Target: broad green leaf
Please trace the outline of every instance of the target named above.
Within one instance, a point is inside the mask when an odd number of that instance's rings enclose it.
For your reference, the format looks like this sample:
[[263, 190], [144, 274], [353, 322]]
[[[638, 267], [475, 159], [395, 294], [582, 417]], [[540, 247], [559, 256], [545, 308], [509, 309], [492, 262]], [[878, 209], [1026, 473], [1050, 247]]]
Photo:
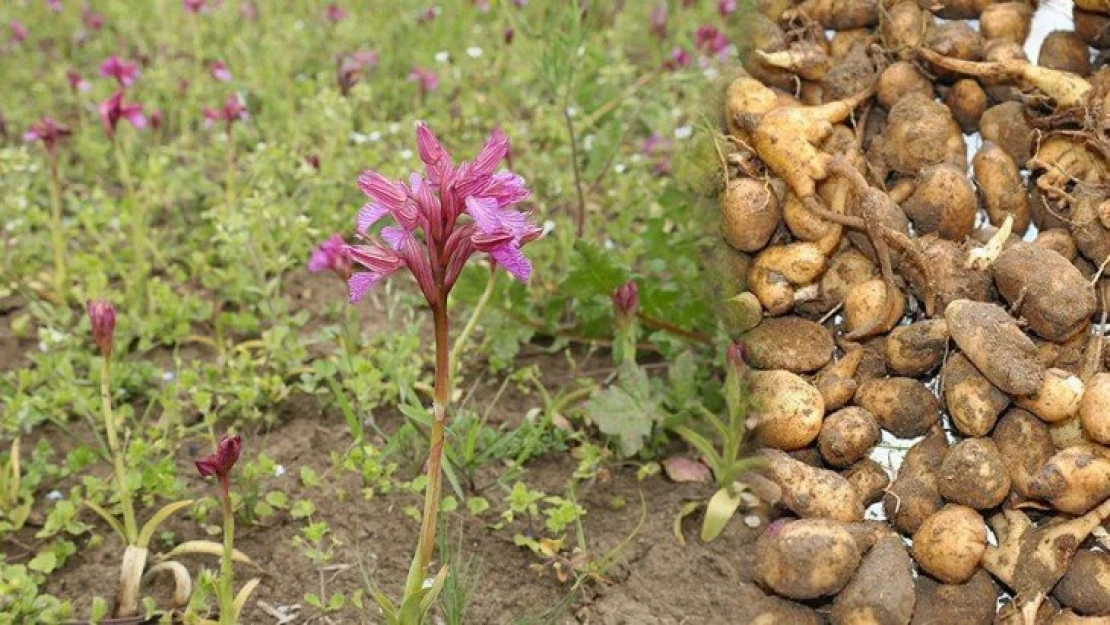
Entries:
[[653, 396], [650, 381], [643, 369], [634, 365], [623, 366], [617, 384], [595, 394], [585, 405], [585, 415], [597, 425], [601, 433], [617, 438], [620, 454], [625, 457], [632, 457], [641, 450], [656, 424], [661, 421], [664, 415], [659, 409], [658, 402]]
[[701, 541], [708, 542], [714, 540], [721, 533], [740, 505], [741, 500], [738, 494], [734, 494], [727, 488], [722, 488], [713, 495], [707, 505], [701, 535]]
[[57, 555], [52, 551], [46, 550], [37, 554], [33, 559], [28, 562], [27, 566], [32, 570], [45, 574], [51, 573], [57, 566]]

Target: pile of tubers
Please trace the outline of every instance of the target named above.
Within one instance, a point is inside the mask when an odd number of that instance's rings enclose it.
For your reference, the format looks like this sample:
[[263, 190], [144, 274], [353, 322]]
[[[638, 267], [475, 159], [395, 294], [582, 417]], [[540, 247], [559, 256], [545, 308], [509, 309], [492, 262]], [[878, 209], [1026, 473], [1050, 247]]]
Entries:
[[[772, 502], [785, 514], [767, 526], [755, 546], [755, 582], [773, 600], [755, 622], [862, 624], [1110, 623], [1110, 342], [1105, 337], [1110, 290], [1110, 83], [1110, 1], [1077, 0], [1073, 30], [1048, 34], [1034, 64], [1023, 51], [1036, 5], [1022, 0], [757, 0], [740, 53], [743, 70], [725, 89], [718, 149], [724, 170], [719, 199], [729, 322], [748, 347], [751, 426], [764, 461], [758, 470], [778, 487]], [[877, 447], [908, 447], [897, 467], [881, 465]], [[968, 144], [977, 133], [982, 145], [969, 157]]]

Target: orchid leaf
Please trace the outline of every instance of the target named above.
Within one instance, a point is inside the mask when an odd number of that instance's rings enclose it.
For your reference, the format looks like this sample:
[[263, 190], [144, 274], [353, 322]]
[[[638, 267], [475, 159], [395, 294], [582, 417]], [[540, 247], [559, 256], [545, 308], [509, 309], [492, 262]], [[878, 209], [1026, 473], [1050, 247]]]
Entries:
[[719, 536], [740, 505], [741, 499], [738, 494], [734, 494], [729, 488], [722, 488], [713, 495], [707, 505], [700, 539], [704, 542], [710, 542]]
[[260, 578], [253, 578], [244, 585], [237, 594], [233, 602], [233, 609], [237, 623], [246, 603], [250, 596], [260, 583]]
[[[209, 555], [215, 557], [221, 557], [223, 552], [223, 545], [214, 541], [202, 540], [194, 540], [180, 543], [168, 552], [157, 556], [158, 561], [177, 557], [183, 555]], [[258, 566], [248, 555], [237, 549], [233, 549], [232, 555], [233, 561], [257, 567]]]
[[162, 523], [172, 515], [180, 510], [193, 504], [193, 500], [185, 500], [168, 504], [164, 506], [153, 515], [141, 529], [136, 541], [137, 546], [148, 548], [154, 534]]
[[106, 510], [97, 504], [89, 500], [84, 500], [85, 505], [98, 514], [121, 538], [125, 544], [130, 542], [121, 523]]

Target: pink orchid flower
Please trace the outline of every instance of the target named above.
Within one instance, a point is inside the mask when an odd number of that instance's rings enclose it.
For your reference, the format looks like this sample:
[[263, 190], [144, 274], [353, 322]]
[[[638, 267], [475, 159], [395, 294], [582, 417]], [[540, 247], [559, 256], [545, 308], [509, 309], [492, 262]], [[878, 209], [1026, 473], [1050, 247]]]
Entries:
[[108, 77], [116, 79], [121, 87], [128, 87], [132, 85], [137, 77], [141, 75], [140, 71], [137, 64], [121, 60], [118, 55], [112, 55], [100, 64], [99, 72], [102, 77]]
[[126, 119], [134, 128], [139, 129], [145, 128], [147, 124], [147, 119], [143, 112], [142, 104], [135, 103], [127, 104], [123, 102], [123, 90], [117, 92], [99, 105], [99, 112], [103, 126], [109, 137], [114, 139], [117, 126], [121, 119]]
[[[522, 282], [529, 278], [532, 268], [520, 248], [539, 237], [542, 231], [528, 220], [528, 215], [513, 208], [530, 195], [522, 178], [508, 171], [495, 171], [510, 149], [508, 138], [496, 129], [473, 161], [456, 163], [427, 126], [417, 123], [417, 148], [426, 171], [411, 174], [408, 183], [391, 180], [374, 171], [364, 171], [359, 178], [359, 186], [371, 200], [357, 213], [356, 231], [365, 244], [346, 247], [354, 263], [366, 270], [354, 273], [348, 281], [351, 302], [358, 302], [371, 287], [403, 267], [410, 271], [430, 305], [436, 307], [443, 304], [469, 258], [477, 252], [487, 253], [494, 263], [503, 267]], [[381, 230], [379, 239], [370, 233], [370, 228], [388, 216], [395, 222]]]
[[221, 82], [229, 82], [232, 77], [227, 65], [221, 61], [214, 61], [210, 66], [210, 75], [215, 79]]
[[39, 123], [34, 124], [24, 133], [23, 138], [25, 142], [29, 143], [41, 141], [49, 154], [54, 155], [56, 151], [57, 144], [63, 139], [72, 134], [70, 130], [57, 124], [52, 117], [44, 116]]

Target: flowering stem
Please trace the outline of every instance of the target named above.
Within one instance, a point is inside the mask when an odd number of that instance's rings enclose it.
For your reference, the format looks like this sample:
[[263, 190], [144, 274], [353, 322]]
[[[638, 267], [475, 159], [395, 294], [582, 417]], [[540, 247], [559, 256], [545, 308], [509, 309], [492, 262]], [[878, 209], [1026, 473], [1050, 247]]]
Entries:
[[405, 597], [410, 596], [421, 589], [428, 564], [431, 559], [435, 544], [442, 478], [442, 463], [446, 410], [450, 392], [450, 355], [448, 349], [449, 329], [445, 300], [433, 306], [436, 357], [433, 414], [434, 418], [431, 430], [429, 451], [426, 466], [428, 480], [425, 492], [425, 502], [418, 545], [406, 582]]
[[234, 526], [234, 513], [232, 508], [228, 482], [226, 476], [221, 479], [223, 520], [223, 549], [221, 557], [221, 567], [219, 589], [220, 625], [235, 625], [236, 621], [234, 602], [233, 562]]
[[497, 277], [496, 268], [492, 266], [487, 283], [467, 323], [460, 334], [456, 338], [450, 354], [450, 363], [451, 369], [450, 382], [454, 382], [463, 349], [476, 327], [481, 315], [489, 301], [493, 293]]
[[62, 205], [60, 189], [60, 180], [57, 154], [52, 152], [50, 156], [51, 170], [51, 191], [52, 213], [51, 234], [54, 257], [54, 274], [55, 288], [59, 297], [65, 297], [67, 279], [65, 261], [65, 238], [62, 219]]
[[585, 219], [585, 210], [586, 210], [584, 193], [579, 168], [579, 162], [576, 137], [572, 116], [568, 105], [564, 107], [564, 116], [570, 140], [572, 167], [574, 178], [577, 197], [577, 210], [575, 218], [576, 224], [576, 235], [580, 238], [584, 235]]
[[[145, 277], [147, 273], [145, 248], [146, 250], [145, 237], [146, 216], [144, 208], [138, 200], [133, 179], [130, 172], [128, 161], [121, 139], [117, 136], [113, 138], [113, 149], [121, 180], [126, 191], [131, 211], [131, 237], [136, 266], [135, 267], [137, 275]], [[137, 280], [135, 284], [146, 293], [146, 280]]]
[[129, 546], [137, 541], [138, 531], [124, 464], [124, 459], [120, 449], [117, 431], [112, 409], [110, 390], [110, 356], [104, 355], [101, 362], [101, 383], [100, 388], [103, 418], [114, 469], [117, 493], [122, 509], [124, 524], [125, 538]]

